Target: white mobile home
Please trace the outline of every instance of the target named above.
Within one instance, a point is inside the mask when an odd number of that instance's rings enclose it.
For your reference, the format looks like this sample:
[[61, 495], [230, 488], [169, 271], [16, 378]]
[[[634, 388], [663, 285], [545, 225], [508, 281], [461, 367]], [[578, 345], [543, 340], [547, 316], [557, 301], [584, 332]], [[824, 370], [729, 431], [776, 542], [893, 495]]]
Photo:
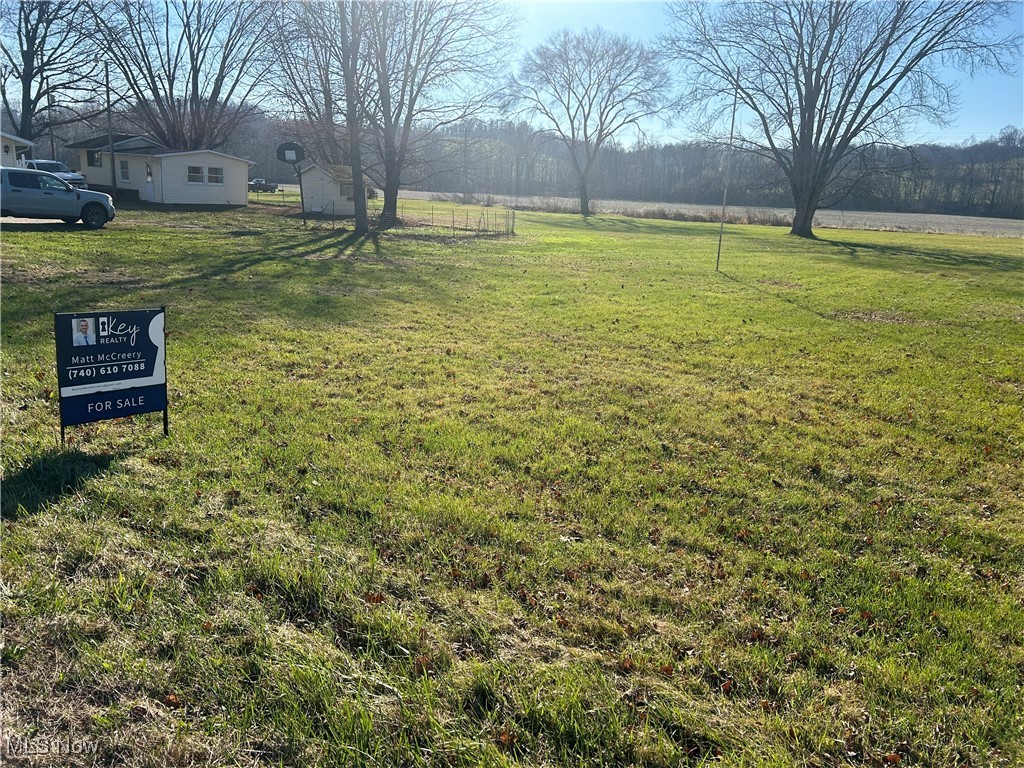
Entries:
[[[135, 191], [141, 201], [172, 205], [195, 206], [246, 206], [248, 202], [248, 175], [251, 161], [213, 150], [176, 150], [160, 146], [142, 136], [116, 137], [113, 146], [117, 190]], [[109, 189], [111, 185], [111, 164], [108, 138], [105, 136], [68, 146], [79, 151], [81, 173], [85, 175], [90, 188], [100, 187]]]

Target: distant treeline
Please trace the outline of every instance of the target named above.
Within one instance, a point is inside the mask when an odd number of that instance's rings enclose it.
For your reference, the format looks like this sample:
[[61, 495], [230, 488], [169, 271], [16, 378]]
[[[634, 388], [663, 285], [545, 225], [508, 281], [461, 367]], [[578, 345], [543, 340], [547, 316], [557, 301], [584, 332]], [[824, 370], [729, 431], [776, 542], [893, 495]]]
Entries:
[[[835, 208], [897, 212], [922, 212], [1024, 219], [1024, 130], [1008, 126], [996, 137], [954, 145], [876, 146], [863, 148], [825, 202]], [[792, 196], [776, 165], [760, 157], [712, 142], [695, 141], [663, 144], [608, 145], [601, 154], [591, 180], [592, 193], [595, 198], [687, 203], [714, 206], [722, 204], [723, 169], [728, 167], [728, 197], [731, 205], [759, 207], [792, 207]], [[463, 122], [415, 145], [415, 160], [409, 166], [404, 186], [411, 189], [458, 194], [524, 196], [575, 196], [576, 178], [564, 147], [520, 121]], [[282, 183], [295, 183], [293, 167], [275, 160], [275, 147], [283, 141], [311, 141], [303, 124], [260, 115], [239, 129], [222, 150], [255, 161], [251, 174]], [[372, 182], [380, 184], [380, 176], [371, 164], [365, 171]], [[77, 164], [77, 155], [68, 155], [67, 161]]]
[[[831, 191], [827, 204], [838, 208], [900, 212], [923, 212], [1015, 218], [1024, 218], [1024, 131], [1008, 126], [997, 137], [955, 145], [875, 146], [863, 148]], [[757, 156], [707, 141], [664, 144], [651, 143], [628, 147], [609, 145], [600, 157], [590, 184], [595, 198], [718, 205], [722, 200], [724, 169], [728, 168], [728, 199], [732, 205], [792, 207], [792, 194], [775, 165]], [[574, 175], [563, 146], [531, 132], [527, 126], [505, 123], [477, 123], [450, 130], [444, 140], [425, 147], [414, 188], [447, 193], [490, 193], [515, 196], [572, 196], [576, 192]]]

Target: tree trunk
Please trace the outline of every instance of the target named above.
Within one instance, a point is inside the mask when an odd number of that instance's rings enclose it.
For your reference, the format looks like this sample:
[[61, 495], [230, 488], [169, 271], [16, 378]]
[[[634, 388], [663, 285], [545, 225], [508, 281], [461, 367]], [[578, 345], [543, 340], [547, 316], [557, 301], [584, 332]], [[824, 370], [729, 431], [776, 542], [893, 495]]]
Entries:
[[798, 191], [794, 194], [795, 212], [792, 227], [789, 234], [804, 238], [816, 239], [812, 230], [813, 220], [818, 206], [819, 194], [812, 192]]
[[338, 8], [342, 15], [341, 33], [342, 37], [342, 64], [345, 87], [346, 117], [346, 130], [348, 141], [349, 164], [352, 172], [354, 212], [354, 228], [356, 234], [366, 234], [369, 230], [366, 193], [363, 175], [361, 140], [361, 123], [359, 109], [359, 100], [356, 90], [357, 58], [361, 37], [361, 21], [356, 7], [345, 2], [339, 2]]
[[591, 216], [590, 206], [590, 202], [587, 179], [585, 176], [581, 176], [579, 180], [580, 211], [582, 216], [587, 217]]
[[349, 103], [347, 114], [350, 163], [353, 177], [354, 225], [356, 234], [366, 234], [369, 230], [369, 225], [366, 193], [362, 169], [359, 120], [354, 97]]
[[812, 229], [812, 226], [815, 209], [805, 205], [798, 205], [796, 209], [791, 230], [789, 234], [805, 238], [815, 239]]
[[398, 180], [395, 175], [387, 174], [383, 191], [383, 205], [379, 219], [381, 227], [388, 227], [394, 225], [398, 219], [397, 211], [398, 209], [397, 204], [399, 188]]

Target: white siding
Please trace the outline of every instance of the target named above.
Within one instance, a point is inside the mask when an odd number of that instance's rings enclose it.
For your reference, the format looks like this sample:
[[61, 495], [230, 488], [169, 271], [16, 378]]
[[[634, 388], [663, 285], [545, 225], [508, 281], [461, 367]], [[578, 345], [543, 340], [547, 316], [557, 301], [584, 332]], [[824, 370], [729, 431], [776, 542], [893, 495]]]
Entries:
[[[114, 152], [118, 189], [140, 191], [144, 189], [147, 162], [153, 174], [153, 202], [184, 205], [235, 205], [244, 206], [248, 204], [248, 163], [243, 160], [205, 151], [158, 156]], [[103, 167], [91, 167], [87, 165], [87, 150], [79, 150], [80, 171], [86, 178], [90, 188], [97, 186], [110, 188], [110, 157], [108, 151], [101, 152]], [[190, 165], [203, 167], [204, 183], [188, 183], [187, 170]], [[209, 167], [223, 168], [223, 184], [210, 184], [207, 180]], [[121, 159], [129, 161], [129, 181], [122, 181], [120, 163]]]
[[346, 194], [342, 195], [342, 188], [343, 182], [337, 180], [317, 167], [312, 167], [302, 172], [302, 189], [305, 207], [308, 212], [339, 216], [354, 216], [354, 203], [350, 196], [352, 185], [350, 181], [344, 183]]
[[18, 166], [21, 155], [26, 154], [27, 150], [34, 146], [34, 143], [15, 135], [0, 131], [0, 164], [10, 167]]
[[[141, 190], [145, 181], [145, 169], [148, 161], [155, 175], [158, 171], [159, 163], [156, 159], [134, 155], [114, 153], [115, 169], [118, 190]], [[79, 162], [77, 170], [86, 177], [87, 183], [90, 188], [100, 187], [109, 188], [111, 183], [110, 172], [110, 155], [105, 150], [101, 154], [102, 167], [91, 167], [87, 165], [87, 150], [79, 150]], [[129, 165], [129, 178], [126, 182], [121, 176], [121, 161], [127, 161]]]
[[[143, 157], [115, 153], [116, 177], [118, 189], [123, 190], [142, 190], [145, 180], [145, 170], [147, 159]], [[122, 175], [121, 165], [122, 161], [128, 162], [129, 177], [126, 181]], [[109, 168], [105, 168], [106, 182], [103, 186], [109, 186]], [[107, 163], [109, 155], [104, 154], [102, 162]]]
[[109, 155], [105, 151], [102, 157], [103, 167], [91, 167], [87, 165], [88, 151], [80, 148], [78, 166], [76, 170], [84, 176], [90, 189], [97, 186], [106, 187], [110, 187], [110, 178]]
[[[155, 195], [165, 203], [175, 204], [216, 205], [235, 205], [244, 206], [248, 204], [248, 162], [201, 150], [181, 155], [162, 155], [162, 186], [155, 186]], [[204, 168], [202, 184], [188, 182], [188, 166], [198, 166]], [[210, 167], [223, 169], [223, 184], [212, 184], [208, 182], [208, 171]]]

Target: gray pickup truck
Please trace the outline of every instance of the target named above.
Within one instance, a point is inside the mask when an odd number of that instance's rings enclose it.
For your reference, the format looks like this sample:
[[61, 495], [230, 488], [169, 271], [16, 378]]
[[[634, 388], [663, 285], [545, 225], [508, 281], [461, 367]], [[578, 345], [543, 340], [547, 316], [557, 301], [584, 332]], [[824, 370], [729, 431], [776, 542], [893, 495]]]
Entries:
[[248, 188], [250, 192], [276, 192], [278, 188], [278, 184], [274, 182], [270, 182], [263, 178], [256, 178], [248, 182]]
[[33, 159], [23, 161], [23, 167], [34, 170], [39, 170], [51, 173], [66, 182], [71, 186], [77, 189], [88, 189], [86, 178], [81, 174], [71, 170], [63, 163], [55, 160]]
[[9, 216], [44, 219], [59, 219], [70, 225], [80, 220], [90, 229], [99, 229], [116, 216], [112, 199], [109, 195], [93, 191], [75, 189], [58, 177], [50, 173], [22, 168], [4, 168], [0, 169], [0, 216]]

